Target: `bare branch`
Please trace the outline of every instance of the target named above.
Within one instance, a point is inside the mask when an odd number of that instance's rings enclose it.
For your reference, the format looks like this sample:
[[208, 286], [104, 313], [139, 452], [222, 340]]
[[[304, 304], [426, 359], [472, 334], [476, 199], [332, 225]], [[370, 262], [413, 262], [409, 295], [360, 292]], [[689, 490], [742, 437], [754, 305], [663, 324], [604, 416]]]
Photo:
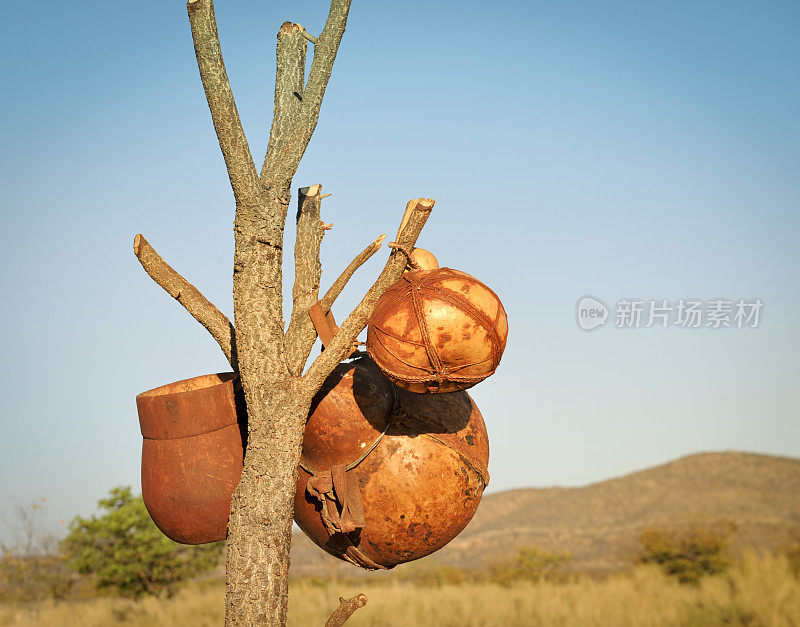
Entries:
[[238, 371], [234, 348], [234, 327], [226, 317], [192, 285], [164, 261], [141, 234], [137, 234], [134, 239], [134, 253], [144, 269], [151, 278], [181, 304], [202, 326], [206, 328], [219, 345], [234, 370]]
[[362, 593], [349, 599], [339, 598], [340, 606], [334, 611], [326, 622], [324, 627], [340, 627], [359, 609], [367, 604], [368, 598]]
[[[277, 35], [276, 74], [273, 121], [270, 131], [268, 146], [261, 172], [261, 181], [266, 181], [271, 174], [277, 175], [276, 166], [285, 153], [287, 144], [294, 132], [303, 99], [307, 45], [304, 37], [305, 31], [301, 25], [284, 22]], [[288, 188], [291, 177], [290, 173], [289, 182], [283, 181], [284, 186]], [[273, 184], [279, 182], [273, 178]]]
[[308, 314], [310, 307], [318, 302], [319, 288], [321, 277], [320, 248], [325, 230], [321, 221], [321, 184], [299, 189], [295, 253], [295, 276], [293, 290], [293, 308], [289, 325], [285, 338], [285, 355], [290, 374], [298, 377], [301, 373], [308, 355], [303, 347], [310, 344], [308, 351], [313, 344], [316, 334]]
[[[329, 314], [333, 304], [357, 269], [361, 266], [379, 250], [386, 235], [380, 236], [363, 250], [347, 267], [328, 290], [320, 302], [322, 316]], [[289, 339], [290, 335], [287, 331], [287, 347], [291, 345], [297, 353], [298, 364], [296, 373], [301, 374], [318, 334], [311, 317], [300, 317], [299, 319], [302, 324], [298, 324], [294, 332], [295, 338]], [[323, 229], [327, 226], [323, 224]]]
[[314, 36], [309, 33], [304, 29], [303, 28], [302, 35], [303, 37], [310, 42], [314, 44], [316, 44], [318, 40], [318, 38]]
[[242, 126], [223, 60], [215, 18], [213, 0], [189, 0], [187, 7], [199, 71], [216, 132], [238, 208], [246, 208], [255, 215], [261, 205], [261, 186]]
[[351, 0], [332, 0], [326, 24], [314, 45], [314, 54], [308, 80], [304, 89], [302, 106], [297, 120], [295, 129], [282, 152], [274, 162], [275, 167], [267, 176], [278, 181], [292, 178], [308, 145], [317, 123], [325, 91], [346, 25]]
[[434, 204], [433, 199], [415, 199], [413, 209], [397, 242], [398, 248], [393, 250], [381, 274], [360, 302], [343, 323], [333, 340], [312, 364], [303, 378], [307, 393], [315, 393], [340, 361], [348, 355], [356, 338], [367, 324], [380, 296], [396, 281], [400, 278], [407, 264], [407, 258], [402, 249], [412, 250], [429, 216]]
[[323, 313], [327, 314], [333, 306], [333, 304], [356, 271], [378, 251], [381, 247], [386, 235], [382, 234], [353, 259], [347, 267], [334, 282], [320, 301]]
[[[310, 113], [313, 109], [317, 115], [319, 110], [345, 28], [351, 3], [351, 0], [332, 0], [327, 21], [315, 44], [313, 61], [307, 84], [307, 97], [304, 103]], [[313, 128], [308, 131], [313, 132]]]

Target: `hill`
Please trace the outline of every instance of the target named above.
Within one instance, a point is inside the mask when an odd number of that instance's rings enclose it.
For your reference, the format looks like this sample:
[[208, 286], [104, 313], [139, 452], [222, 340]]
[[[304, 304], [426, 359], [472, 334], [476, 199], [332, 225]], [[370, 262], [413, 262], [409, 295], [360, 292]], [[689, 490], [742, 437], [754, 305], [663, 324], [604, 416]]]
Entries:
[[[520, 546], [535, 546], [550, 550], [569, 551], [572, 555], [571, 568], [582, 571], [606, 571], [626, 569], [634, 562], [638, 546], [637, 537], [642, 528], [654, 525], [723, 520], [735, 523], [739, 530], [734, 537], [734, 547], [777, 548], [788, 541], [789, 534], [800, 527], [800, 459], [736, 452], [694, 454], [663, 465], [578, 488], [533, 488], [513, 490], [485, 496], [474, 518], [463, 532], [444, 549], [421, 561], [465, 568], [481, 568], [492, 562], [513, 555]], [[301, 533], [296, 533], [292, 549], [292, 574], [296, 576], [340, 574], [356, 575], [356, 568], [330, 557], [315, 546]]]

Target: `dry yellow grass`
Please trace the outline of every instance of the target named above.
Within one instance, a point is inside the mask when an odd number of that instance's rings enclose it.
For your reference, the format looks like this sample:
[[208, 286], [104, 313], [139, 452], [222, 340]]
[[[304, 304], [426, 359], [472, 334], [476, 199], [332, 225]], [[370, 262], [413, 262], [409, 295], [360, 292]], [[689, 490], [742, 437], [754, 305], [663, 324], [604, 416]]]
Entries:
[[[364, 592], [370, 597], [367, 606], [355, 614], [347, 626], [427, 625], [468, 627], [489, 626], [634, 626], [638, 627], [740, 625], [775, 627], [800, 625], [800, 582], [783, 556], [759, 555], [745, 554], [727, 575], [705, 578], [699, 587], [682, 586], [653, 567], [641, 567], [626, 575], [614, 576], [599, 582], [584, 577], [568, 583], [517, 584], [507, 587], [491, 584], [446, 585], [439, 588], [424, 588], [408, 583], [316, 585], [299, 581], [292, 586], [289, 625], [300, 627], [322, 625], [339, 597]], [[83, 601], [44, 602], [30, 606], [0, 606], [0, 625], [56, 625], [89, 627], [121, 624], [154, 627], [165, 625], [221, 625], [223, 618], [223, 586], [220, 581], [192, 583], [170, 600], [146, 599], [138, 602], [106, 598]]]

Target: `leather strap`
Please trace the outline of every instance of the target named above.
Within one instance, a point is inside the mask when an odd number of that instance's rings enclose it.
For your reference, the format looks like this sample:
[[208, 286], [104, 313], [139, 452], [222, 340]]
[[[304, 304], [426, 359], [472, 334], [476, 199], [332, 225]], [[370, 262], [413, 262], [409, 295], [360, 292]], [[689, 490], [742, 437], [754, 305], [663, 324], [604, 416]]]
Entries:
[[[309, 314], [318, 336], [319, 336], [324, 348], [328, 346], [338, 332], [339, 328], [335, 321], [332, 311], [324, 312], [319, 301], [309, 308]], [[357, 351], [360, 342], [355, 341], [352, 349], [348, 356], [352, 356], [355, 351]]]
[[322, 342], [323, 346], [328, 346], [338, 331], [338, 327], [335, 322], [330, 311], [326, 315], [321, 306], [320, 301], [310, 307], [309, 312], [313, 324]]
[[[331, 535], [337, 532], [346, 534], [364, 527], [364, 509], [357, 477], [351, 474], [347, 474], [345, 464], [341, 464], [324, 471], [314, 473], [308, 482], [307, 487], [308, 492], [322, 503], [322, 518], [326, 528]], [[337, 506], [337, 502], [341, 507], [341, 514]]]

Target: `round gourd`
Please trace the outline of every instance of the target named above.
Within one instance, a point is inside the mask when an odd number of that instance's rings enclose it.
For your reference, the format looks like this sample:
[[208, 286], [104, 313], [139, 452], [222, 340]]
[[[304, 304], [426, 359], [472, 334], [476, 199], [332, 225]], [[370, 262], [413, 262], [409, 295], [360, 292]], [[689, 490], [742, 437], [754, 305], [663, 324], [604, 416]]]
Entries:
[[306, 427], [295, 498], [295, 522], [314, 542], [329, 553], [366, 569], [384, 569], [428, 555], [444, 546], [463, 529], [475, 513], [487, 482], [488, 441], [481, 413], [466, 393], [437, 396], [420, 396], [394, 387], [368, 357], [337, 367], [315, 399]]
[[469, 274], [448, 268], [407, 272], [381, 296], [375, 308], [368, 327], [367, 350], [385, 375], [399, 386], [417, 393], [437, 393], [463, 390], [483, 380], [496, 370], [507, 341], [508, 329], [506, 313], [498, 297], [491, 289]]
[[440, 267], [437, 259], [433, 253], [425, 249], [415, 247], [411, 253], [409, 263], [407, 267], [409, 272], [415, 269], [420, 270], [427, 270], [436, 269]]

